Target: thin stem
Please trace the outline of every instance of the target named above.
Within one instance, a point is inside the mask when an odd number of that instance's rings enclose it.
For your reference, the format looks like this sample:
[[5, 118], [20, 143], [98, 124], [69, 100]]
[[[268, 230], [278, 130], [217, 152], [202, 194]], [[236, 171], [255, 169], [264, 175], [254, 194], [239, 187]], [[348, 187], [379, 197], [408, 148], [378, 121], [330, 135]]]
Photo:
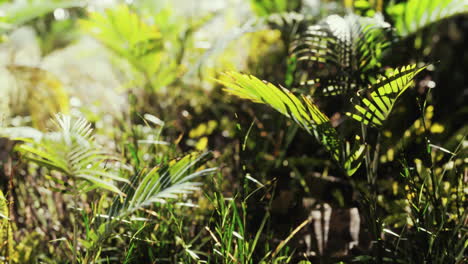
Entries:
[[77, 200], [78, 196], [76, 192], [73, 195], [74, 212], [75, 218], [73, 222], [73, 264], [76, 264], [77, 262], [77, 226], [78, 214], [77, 207], [78, 203]]
[[381, 138], [381, 134], [379, 130], [377, 137], [376, 145], [373, 158], [372, 168], [372, 185], [374, 192], [376, 192], [376, 188], [373, 187], [376, 187], [375, 182], [376, 184], [377, 172], [379, 163], [379, 156], [381, 144], [380, 143]]
[[[366, 152], [364, 160], [366, 165], [366, 171], [367, 181], [369, 185], [371, 181], [370, 164], [369, 166], [370, 159], [370, 155], [369, 148], [366, 148]], [[361, 123], [361, 131], [364, 144], [365, 143], [367, 143], [367, 139], [366, 136], [367, 136], [365, 124]]]
[[[377, 142], [375, 147], [373, 160], [371, 159], [370, 148], [367, 148], [364, 160], [365, 160], [367, 177], [367, 183], [370, 189], [370, 196], [368, 202], [368, 207], [369, 220], [372, 221], [371, 225], [371, 232], [373, 235], [377, 245], [377, 255], [378, 263], [382, 263], [382, 248], [380, 238], [381, 233], [380, 226], [380, 222], [377, 216], [377, 189], [375, 184], [376, 180], [378, 160], [379, 153], [380, 147], [379, 140], [380, 142], [380, 131], [377, 138]], [[369, 145], [367, 141], [367, 127], [361, 122], [361, 127], [363, 142]]]
[[12, 164], [13, 162], [11, 157], [9, 154], [7, 164], [5, 168], [5, 174], [8, 175], [8, 181], [9, 179], [8, 186], [8, 218], [6, 231], [7, 235], [6, 237], [7, 239], [6, 243], [7, 255], [7, 260], [11, 259], [11, 255], [13, 254], [13, 246], [11, 242], [13, 242], [13, 235], [11, 231], [10, 225], [15, 222], [14, 213], [14, 197], [13, 195], [14, 185], [13, 181], [14, 177], [14, 173]]

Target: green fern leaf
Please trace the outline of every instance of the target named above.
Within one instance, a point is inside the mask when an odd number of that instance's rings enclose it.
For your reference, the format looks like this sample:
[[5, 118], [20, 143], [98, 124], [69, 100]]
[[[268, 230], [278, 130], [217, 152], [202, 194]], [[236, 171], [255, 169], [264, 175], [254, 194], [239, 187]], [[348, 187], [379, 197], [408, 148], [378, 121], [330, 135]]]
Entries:
[[[126, 60], [133, 68], [135, 76], [133, 81], [150, 83], [153, 89], [157, 89], [166, 85], [174, 81], [176, 77], [180, 72], [176, 61], [174, 55], [165, 48], [164, 42], [177, 33], [175, 32], [160, 32], [171, 25], [163, 24], [161, 28], [157, 25], [148, 23], [140, 16], [135, 12], [130, 9], [128, 5], [117, 5], [116, 7], [107, 9], [104, 13], [96, 12], [91, 12], [88, 19], [79, 20], [81, 27], [87, 32], [102, 43], [116, 55], [121, 58]], [[167, 19], [166, 14], [159, 13], [155, 19], [158, 23]], [[167, 34], [163, 38], [163, 33]]]
[[464, 0], [408, 0], [410, 1], [391, 5], [387, 8], [387, 12], [392, 15], [395, 21], [395, 27], [399, 35], [404, 37], [412, 34], [429, 25], [454, 16], [468, 13], [468, 1]]
[[[91, 126], [84, 118], [75, 118], [65, 115], [57, 115], [54, 120], [55, 126], [55, 131], [45, 134], [39, 142], [25, 138], [19, 139], [26, 143], [17, 146], [17, 150], [25, 154], [26, 158], [40, 165], [60, 172], [69, 177], [75, 178], [83, 180], [94, 188], [98, 187], [123, 195], [123, 194], [113, 182], [129, 182], [127, 179], [117, 176], [102, 166], [107, 161], [116, 159], [103, 151], [95, 144]], [[83, 187], [82, 191], [89, 187]]]
[[303, 104], [299, 98], [286, 89], [277, 87], [270, 83], [262, 81], [255, 77], [250, 75], [241, 74], [236, 72], [226, 72], [226, 78], [217, 81], [227, 87], [226, 91], [241, 98], [250, 100], [257, 103], [261, 103], [269, 105], [282, 114], [295, 120], [302, 127], [309, 130], [314, 124], [311, 117], [308, 115], [306, 105]]
[[132, 178], [131, 183], [127, 183], [122, 189], [125, 194], [125, 199], [123, 202], [117, 197], [114, 201], [109, 211], [110, 216], [121, 218], [125, 217], [138, 210], [149, 206], [154, 203], [165, 203], [167, 200], [176, 198], [182, 194], [187, 194], [199, 189], [201, 183], [194, 181], [197, 178], [211, 174], [215, 172], [218, 168], [200, 168], [211, 156], [210, 152], [200, 154], [196, 153], [188, 154], [180, 159], [172, 161], [165, 165], [143, 170], [138, 174]]
[[286, 89], [277, 87], [270, 83], [261, 80], [251, 75], [247, 75], [234, 72], [228, 72], [223, 79], [218, 81], [226, 87], [226, 91], [241, 98], [250, 100], [257, 103], [267, 104], [282, 114], [293, 120], [309, 133], [314, 136], [327, 150], [331, 155], [346, 172], [351, 175], [359, 168], [362, 157], [361, 153], [346, 151], [346, 147], [349, 143], [344, 141], [339, 135], [327, 116], [321, 112], [315, 104], [308, 98], [303, 95], [300, 99]]
[[371, 125], [377, 127], [381, 127], [389, 115], [398, 97], [411, 86], [413, 78], [426, 67], [417, 68], [415, 64], [395, 69], [392, 73], [382, 77], [375, 82], [370, 88], [369, 91], [368, 98], [364, 97], [361, 98], [359, 103], [354, 106], [356, 113], [347, 113], [345, 114], [366, 125]]
[[317, 25], [310, 26], [292, 42], [290, 50], [291, 56], [295, 57], [298, 63], [296, 77], [298, 86], [309, 88], [311, 93], [323, 96], [333, 96], [348, 93], [368, 84], [369, 72], [373, 70], [378, 66], [382, 52], [390, 45], [385, 36], [385, 29], [389, 26], [380, 18], [366, 18], [353, 15], [349, 15], [343, 18], [337, 15], [331, 15]]

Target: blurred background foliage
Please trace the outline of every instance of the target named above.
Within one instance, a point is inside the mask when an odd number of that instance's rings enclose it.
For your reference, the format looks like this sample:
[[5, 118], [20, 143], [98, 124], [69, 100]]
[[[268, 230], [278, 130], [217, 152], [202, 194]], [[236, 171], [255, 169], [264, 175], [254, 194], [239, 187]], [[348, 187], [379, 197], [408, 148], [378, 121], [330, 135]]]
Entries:
[[[468, 4], [466, 0], [345, 0], [341, 1], [315, 0], [0, 0], [0, 263], [466, 263], [468, 246], [467, 219], [468, 170], [467, 165], [467, 80]], [[361, 97], [379, 87], [378, 80], [405, 65], [423, 68], [403, 81], [409, 85], [393, 99], [391, 108], [380, 121], [359, 112], [358, 104], [375, 113]], [[228, 93], [271, 106], [271, 108], [234, 97]], [[393, 83], [402, 86], [398, 73]]]

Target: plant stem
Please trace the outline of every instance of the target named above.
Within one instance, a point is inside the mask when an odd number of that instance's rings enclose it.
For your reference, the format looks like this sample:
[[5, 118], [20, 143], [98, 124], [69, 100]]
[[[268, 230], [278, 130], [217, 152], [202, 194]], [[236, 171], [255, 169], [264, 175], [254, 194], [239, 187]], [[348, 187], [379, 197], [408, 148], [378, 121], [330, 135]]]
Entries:
[[[368, 206], [367, 205], [368, 210], [369, 220], [373, 223], [370, 223], [371, 228], [371, 232], [376, 242], [377, 248], [377, 263], [382, 263], [382, 247], [380, 244], [381, 233], [381, 229], [380, 222], [377, 216], [377, 190], [375, 182], [376, 182], [377, 169], [380, 146], [379, 142], [380, 140], [380, 132], [379, 132], [374, 152], [373, 161], [371, 158], [370, 150], [368, 147], [366, 150], [365, 159], [367, 178], [367, 183], [370, 189], [369, 195]], [[367, 127], [361, 122], [361, 127], [363, 142], [367, 143]]]
[[5, 173], [8, 177], [8, 214], [8, 218], [6, 231], [7, 235], [6, 247], [7, 251], [7, 260], [10, 260], [11, 256], [13, 253], [13, 242], [14, 240], [12, 231], [11, 226], [15, 221], [14, 214], [14, 197], [13, 195], [14, 185], [13, 181], [14, 177], [14, 173], [12, 163], [13, 162], [11, 156], [9, 155], [5, 169]]
[[73, 264], [76, 264], [77, 262], [77, 222], [78, 216], [77, 207], [78, 203], [77, 200], [78, 196], [76, 192], [73, 195], [74, 212], [75, 218], [73, 222]]

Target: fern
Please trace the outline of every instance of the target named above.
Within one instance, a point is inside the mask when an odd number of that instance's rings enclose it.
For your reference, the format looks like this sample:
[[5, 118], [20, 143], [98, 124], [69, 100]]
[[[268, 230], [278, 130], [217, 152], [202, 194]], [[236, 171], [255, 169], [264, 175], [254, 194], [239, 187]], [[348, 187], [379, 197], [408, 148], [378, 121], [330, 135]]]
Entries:
[[119, 57], [128, 61], [137, 73], [139, 73], [147, 84], [151, 84], [153, 88], [158, 88], [166, 85], [174, 80], [178, 71], [175, 61], [164, 49], [164, 40], [159, 28], [155, 25], [146, 22], [136, 13], [129, 9], [128, 5], [119, 5], [112, 9], [107, 9], [105, 13], [91, 12], [88, 19], [80, 20], [81, 27], [87, 32], [102, 43]]
[[429, 25], [454, 16], [468, 13], [468, 1], [464, 0], [409, 0], [409, 1], [396, 4], [392, 4], [387, 8], [387, 12], [392, 16], [395, 22], [394, 26], [397, 32], [400, 36], [405, 37], [414, 33]]
[[354, 106], [356, 113], [345, 113], [349, 116], [360, 122], [377, 127], [381, 127], [389, 115], [396, 101], [402, 93], [406, 91], [411, 86], [413, 78], [426, 67], [417, 68], [415, 64], [412, 65], [405, 66], [396, 69], [391, 73], [378, 79], [369, 89], [368, 97], [360, 97], [359, 103]]
[[122, 204], [119, 199], [115, 199], [112, 207], [109, 212], [110, 216], [121, 218], [125, 217], [138, 210], [149, 206], [154, 203], [164, 203], [169, 199], [173, 199], [182, 194], [187, 194], [199, 189], [200, 183], [193, 180], [196, 178], [211, 174], [215, 172], [217, 168], [200, 168], [211, 156], [210, 152], [200, 154], [192, 153], [187, 155], [177, 160], [173, 160], [167, 164], [149, 169], [143, 170], [132, 178], [131, 183], [127, 183], [122, 189], [126, 197]]
[[88, 263], [96, 259], [99, 255], [102, 244], [112, 233], [118, 223], [127, 218], [137, 211], [150, 206], [154, 203], [164, 203], [181, 195], [185, 195], [199, 189], [201, 184], [194, 180], [200, 177], [213, 174], [218, 168], [201, 168], [204, 164], [211, 156], [210, 152], [200, 154], [192, 153], [187, 155], [177, 160], [173, 160], [166, 164], [149, 169], [145, 169], [132, 177], [130, 183], [126, 183], [121, 190], [125, 195], [124, 200], [119, 197], [115, 197], [108, 211], [107, 221], [103, 222], [97, 221], [98, 227], [98, 233], [90, 236], [91, 241], [87, 241], [87, 250], [84, 263]]
[[325, 96], [332, 96], [356, 91], [360, 86], [366, 86], [369, 82], [370, 72], [380, 66], [381, 54], [389, 44], [385, 36], [385, 30], [388, 26], [379, 17], [371, 18], [365, 18], [354, 15], [348, 15], [343, 18], [337, 15], [331, 15], [317, 25], [309, 26], [305, 31], [298, 35], [291, 45], [290, 54], [297, 59], [297, 69], [296, 78], [299, 86], [310, 88], [312, 93]]
[[257, 103], [267, 104], [282, 114], [293, 120], [310, 134], [315, 136], [320, 143], [329, 151], [332, 156], [346, 172], [348, 175], [352, 175], [359, 168], [362, 158], [364, 145], [358, 144], [351, 149], [349, 142], [345, 142], [338, 134], [336, 130], [332, 125], [328, 117], [320, 111], [316, 105], [308, 98], [303, 95], [300, 99], [286, 89], [277, 87], [270, 83], [260, 80], [254, 76], [242, 74], [235, 72], [227, 72], [224, 79], [218, 81], [226, 87], [226, 91], [241, 98], [250, 100]]
[[20, 144], [17, 149], [24, 154], [26, 158], [38, 164], [60, 172], [69, 177], [81, 180], [80, 185], [74, 186], [79, 191], [88, 191], [94, 188], [102, 188], [122, 195], [123, 194], [114, 183], [114, 181], [123, 182], [128, 182], [127, 179], [117, 176], [104, 167], [104, 163], [114, 158], [104, 152], [100, 148], [94, 141], [91, 125], [83, 118], [73, 118], [67, 115], [57, 115], [54, 121], [55, 127], [55, 131], [44, 135], [40, 142], [36, 142], [30, 139], [24, 138], [20, 139], [29, 144]]

